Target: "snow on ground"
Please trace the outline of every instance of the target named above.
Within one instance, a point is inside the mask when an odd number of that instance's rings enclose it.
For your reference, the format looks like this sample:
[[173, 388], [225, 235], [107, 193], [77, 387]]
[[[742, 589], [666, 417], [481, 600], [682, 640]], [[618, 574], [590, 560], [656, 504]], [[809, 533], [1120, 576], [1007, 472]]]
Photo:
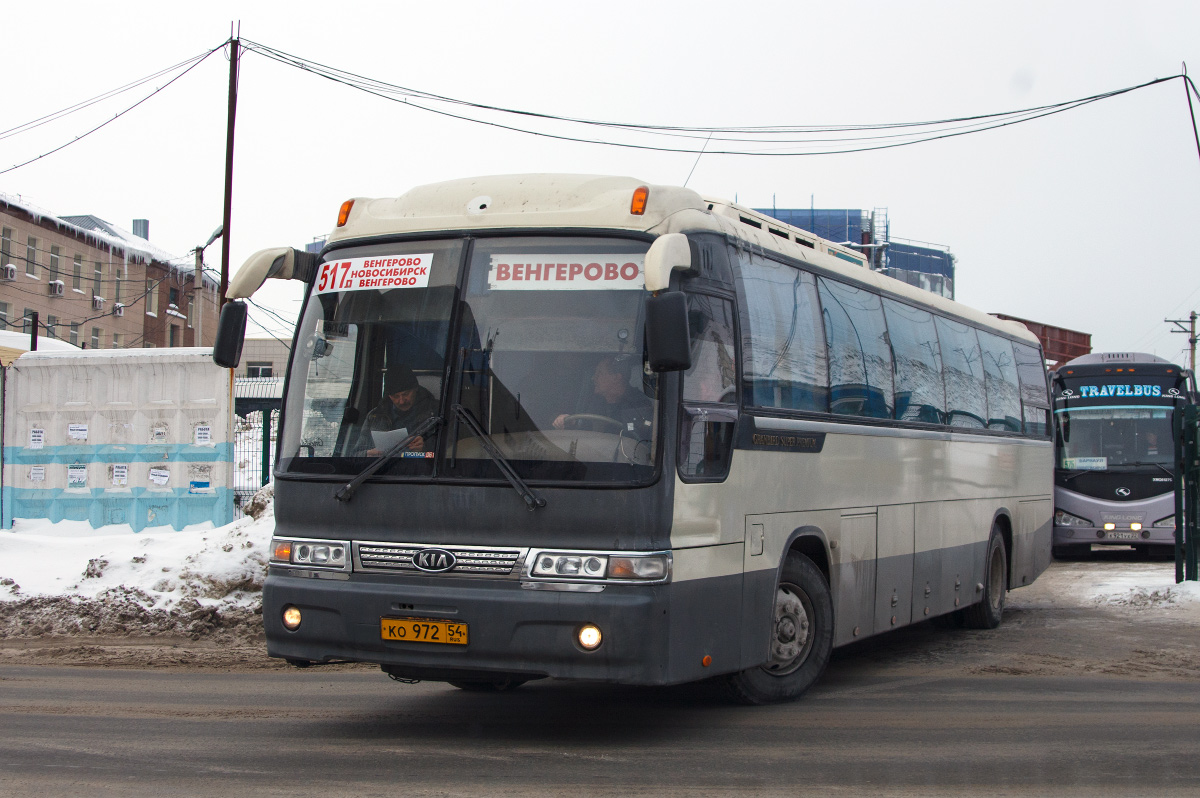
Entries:
[[270, 486], [256, 495], [252, 514], [226, 526], [197, 525], [177, 532], [169, 527], [148, 528], [136, 534], [128, 524], [93, 528], [85, 522], [52, 523], [28, 519], [15, 520], [13, 532], [0, 532], [0, 637], [84, 633], [127, 634], [202, 634], [215, 629], [257, 625], [270, 538], [275, 528]]

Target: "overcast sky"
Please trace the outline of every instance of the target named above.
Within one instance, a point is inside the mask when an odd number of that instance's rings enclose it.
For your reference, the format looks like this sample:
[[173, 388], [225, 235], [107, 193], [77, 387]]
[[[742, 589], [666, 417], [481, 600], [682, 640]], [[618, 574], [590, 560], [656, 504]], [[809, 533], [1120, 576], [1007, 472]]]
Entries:
[[[178, 4], [125, 2], [112, 7], [68, 1], [6, 7], [1, 129], [5, 131], [218, 47], [238, 19], [246, 39], [389, 83], [483, 103], [577, 117], [673, 125], [722, 126], [922, 121], [1010, 110], [1074, 99], [1178, 74], [1185, 60], [1200, 79], [1200, 2], [771, 2], [449, 3], [210, 2], [185, 9]], [[364, 94], [250, 53], [243, 59], [237, 125], [231, 261], [234, 270], [257, 248], [306, 243], [327, 233], [344, 198], [399, 195], [414, 185], [473, 175], [533, 172], [623, 174], [658, 183], [688, 186], [755, 207], [887, 208], [894, 236], [945, 244], [957, 257], [956, 299], [972, 306], [1089, 332], [1096, 350], [1139, 350], [1180, 357], [1187, 343], [1164, 322], [1200, 307], [1200, 271], [1194, 238], [1200, 217], [1200, 163], [1182, 81], [1173, 81], [1048, 118], [994, 131], [874, 153], [778, 158], [661, 153], [550, 140], [442, 117]], [[58, 153], [0, 176], [0, 189], [61, 215], [90, 213], [128, 228], [134, 218], [149, 218], [152, 243], [180, 256], [207, 239], [222, 217], [228, 61], [218, 52], [141, 106]], [[165, 78], [58, 121], [0, 139], [0, 171], [68, 142], [144, 97]], [[292, 318], [300, 295], [294, 286], [268, 294], [270, 305]], [[220, 247], [212, 245], [206, 262], [219, 268]]]

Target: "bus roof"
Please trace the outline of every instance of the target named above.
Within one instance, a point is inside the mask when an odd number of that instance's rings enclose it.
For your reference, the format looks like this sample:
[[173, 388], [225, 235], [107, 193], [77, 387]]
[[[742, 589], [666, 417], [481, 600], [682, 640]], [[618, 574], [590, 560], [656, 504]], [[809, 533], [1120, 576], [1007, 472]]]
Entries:
[[[862, 253], [732, 202], [704, 196], [688, 188], [652, 184], [630, 177], [568, 174], [523, 174], [474, 177], [418, 186], [395, 198], [355, 198], [346, 222], [331, 233], [327, 245], [388, 236], [435, 232], [510, 229], [622, 230], [650, 234], [709, 231], [724, 234], [813, 265], [851, 281], [894, 294], [1037, 345], [1037, 338], [1022, 324], [998, 318], [870, 270]], [[634, 191], [641, 187], [649, 188], [644, 214], [630, 213]]]

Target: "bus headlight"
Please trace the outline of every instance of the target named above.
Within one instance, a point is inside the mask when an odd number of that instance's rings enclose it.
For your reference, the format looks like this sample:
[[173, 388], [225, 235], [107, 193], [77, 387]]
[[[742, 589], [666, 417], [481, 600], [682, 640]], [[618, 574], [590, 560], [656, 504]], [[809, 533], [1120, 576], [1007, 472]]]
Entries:
[[533, 576], [550, 577], [580, 577], [593, 579], [606, 577], [608, 557], [600, 555], [543, 552], [538, 555], [531, 572]]
[[271, 542], [271, 564], [313, 568], [332, 569], [345, 571], [350, 569], [349, 543], [345, 541], [336, 541], [274, 538]]
[[1064, 527], [1090, 527], [1094, 526], [1091, 521], [1075, 515], [1066, 512], [1062, 510], [1056, 510], [1054, 516], [1054, 525]]
[[568, 552], [540, 551], [533, 554], [528, 576], [536, 579], [659, 582], [666, 582], [670, 576], [670, 555], [665, 553], [641, 554], [631, 554], [608, 552]]
[[1175, 528], [1175, 516], [1171, 515], [1154, 522], [1153, 527], [1156, 528]]

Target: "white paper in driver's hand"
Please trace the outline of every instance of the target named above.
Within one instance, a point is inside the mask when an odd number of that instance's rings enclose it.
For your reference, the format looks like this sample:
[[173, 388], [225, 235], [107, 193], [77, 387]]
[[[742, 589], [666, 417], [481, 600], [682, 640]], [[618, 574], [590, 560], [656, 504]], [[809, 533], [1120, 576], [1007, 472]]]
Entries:
[[383, 452], [387, 451], [409, 435], [406, 428], [400, 428], [400, 429], [388, 431], [372, 431], [372, 437], [374, 448], [378, 449]]

